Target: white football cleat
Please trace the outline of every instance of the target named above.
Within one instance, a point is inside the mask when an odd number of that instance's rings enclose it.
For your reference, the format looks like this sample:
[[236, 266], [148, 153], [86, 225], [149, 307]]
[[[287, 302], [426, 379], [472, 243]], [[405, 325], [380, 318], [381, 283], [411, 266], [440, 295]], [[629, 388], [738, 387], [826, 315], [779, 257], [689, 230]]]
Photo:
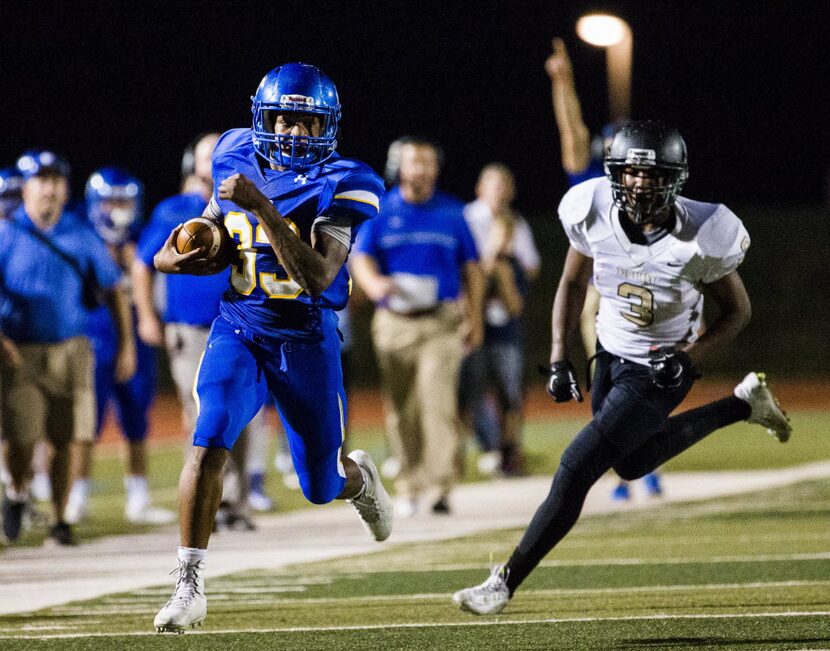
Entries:
[[359, 497], [348, 500], [358, 512], [367, 530], [376, 541], [382, 541], [387, 539], [391, 533], [394, 516], [394, 511], [392, 502], [382, 483], [377, 469], [369, 454], [361, 450], [355, 450], [347, 456], [361, 468], [365, 482], [363, 492]]
[[766, 428], [769, 433], [774, 436], [782, 443], [786, 442], [790, 437], [792, 430], [787, 414], [781, 408], [777, 400], [767, 386], [764, 373], [751, 372], [736, 386], [733, 392], [736, 397], [748, 403], [751, 409], [751, 414], [747, 422], [759, 424]]
[[453, 601], [463, 610], [478, 615], [497, 614], [505, 608], [511, 598], [506, 582], [507, 575], [504, 566], [495, 566], [486, 581], [476, 586], [458, 591], [452, 597]]
[[199, 561], [192, 563], [180, 560], [178, 568], [171, 573], [178, 573], [178, 577], [175, 590], [168, 602], [157, 614], [154, 620], [154, 627], [158, 633], [169, 632], [184, 633], [186, 628], [194, 628], [200, 626], [205, 619], [207, 610], [206, 597], [204, 593], [204, 561]]

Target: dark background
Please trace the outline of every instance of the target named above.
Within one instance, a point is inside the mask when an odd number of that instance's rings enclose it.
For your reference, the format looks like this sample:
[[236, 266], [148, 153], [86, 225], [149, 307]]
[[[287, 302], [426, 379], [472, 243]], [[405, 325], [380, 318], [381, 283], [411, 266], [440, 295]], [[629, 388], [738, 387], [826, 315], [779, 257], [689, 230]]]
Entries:
[[[691, 177], [684, 195], [729, 203], [747, 223], [753, 238], [745, 276], [752, 295], [766, 319], [747, 333], [749, 342], [785, 371], [820, 373], [827, 367], [828, 277], [824, 263], [830, 230], [825, 200], [830, 159], [830, 11], [826, 2], [491, 2], [271, 2], [178, 3], [3, 2], [0, 6], [0, 166], [12, 163], [25, 148], [46, 147], [65, 153], [74, 169], [73, 188], [78, 196], [90, 171], [107, 164], [121, 164], [145, 179], [149, 206], [177, 191], [181, 150], [196, 132], [250, 125], [250, 97], [264, 73], [284, 61], [302, 60], [322, 67], [337, 84], [344, 109], [342, 152], [382, 170], [387, 144], [401, 134], [414, 132], [434, 137], [447, 148], [442, 187], [469, 201], [478, 171], [487, 162], [500, 159], [515, 169], [519, 180], [519, 208], [528, 216], [547, 259], [529, 316], [540, 350], [547, 346], [546, 316], [565, 244], [552, 215], [567, 185], [559, 163], [559, 145], [550, 105], [550, 83], [542, 68], [553, 36], [564, 36], [570, 50], [587, 124], [596, 131], [607, 119], [604, 53], [579, 41], [574, 32], [575, 19], [588, 10], [611, 10], [627, 20], [634, 34], [633, 118], [658, 117], [679, 127], [690, 148]], [[800, 342], [793, 353], [781, 353], [781, 338]], [[791, 359], [808, 346], [801, 366]]]

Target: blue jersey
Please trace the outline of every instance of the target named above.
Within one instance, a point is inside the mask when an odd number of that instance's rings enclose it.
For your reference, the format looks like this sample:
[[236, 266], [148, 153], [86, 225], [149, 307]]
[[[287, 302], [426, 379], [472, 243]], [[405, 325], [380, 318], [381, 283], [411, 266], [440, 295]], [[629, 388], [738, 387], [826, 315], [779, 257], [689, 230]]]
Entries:
[[434, 277], [437, 282], [437, 299], [441, 301], [456, 300], [461, 291], [461, 272], [466, 262], [478, 260], [475, 242], [463, 215], [463, 205], [453, 197], [439, 192], [424, 204], [411, 204], [404, 201], [398, 187], [388, 192], [382, 200], [379, 217], [362, 227], [356, 242], [355, 251], [370, 256], [375, 259], [382, 274], [404, 273]]
[[335, 156], [303, 173], [273, 170], [263, 164], [253, 148], [251, 129], [235, 129], [223, 134], [213, 151], [214, 200], [224, 216], [225, 226], [240, 246], [240, 263], [232, 267], [230, 288], [223, 297], [219, 312], [227, 319], [256, 334], [294, 339], [313, 340], [322, 337], [322, 309], [342, 309], [348, 300], [350, 280], [344, 264], [328, 288], [318, 298], [311, 297], [293, 280], [281, 265], [256, 217], [233, 203], [218, 197], [218, 187], [224, 179], [236, 173], [246, 176], [270, 200], [297, 236], [310, 245], [315, 222], [351, 227], [353, 236], [358, 225], [376, 215], [383, 190], [382, 180], [365, 163]]
[[[62, 257], [31, 232], [37, 229], [21, 205], [11, 220], [0, 223], [0, 330], [14, 341], [30, 343], [54, 343], [84, 334], [87, 315], [82, 303], [83, 282], [78, 272]], [[101, 288], [113, 288], [120, 278], [121, 273], [105, 246], [84, 217], [65, 211], [56, 224], [43, 234], [59, 249], [75, 260], [83, 273], [93, 273]]]
[[[221, 297], [228, 285], [231, 270], [227, 269], [215, 275], [200, 276], [177, 274], [165, 275], [167, 304], [161, 319], [168, 323], [183, 323], [196, 326], [208, 327], [219, 313], [219, 304]], [[142, 232], [137, 247], [137, 255], [148, 267], [153, 268], [153, 258], [162, 246], [171, 232], [177, 225], [202, 214], [207, 203], [199, 194], [179, 194], [162, 201], [154, 210], [147, 225]]]

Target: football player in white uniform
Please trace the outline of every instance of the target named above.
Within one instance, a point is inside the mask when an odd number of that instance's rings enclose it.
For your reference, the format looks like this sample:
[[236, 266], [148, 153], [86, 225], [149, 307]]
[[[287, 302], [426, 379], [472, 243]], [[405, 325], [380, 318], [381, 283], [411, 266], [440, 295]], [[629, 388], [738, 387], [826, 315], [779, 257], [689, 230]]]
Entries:
[[[553, 307], [551, 363], [548, 390], [556, 402], [582, 399], [575, 371], [569, 359], [570, 343], [576, 331], [588, 281], [592, 277], [601, 297], [597, 321], [598, 343], [592, 393], [593, 420], [580, 431], [563, 454], [550, 491], [508, 562], [495, 568], [485, 583], [455, 593], [453, 600], [463, 609], [480, 615], [501, 612], [524, 579], [575, 524], [590, 487], [611, 467], [624, 479], [638, 479], [719, 428], [743, 420], [763, 425], [783, 443], [792, 432], [787, 418], [768, 389], [762, 373], [749, 373], [728, 397], [669, 418], [669, 414], [683, 401], [697, 376], [696, 366], [726, 348], [750, 320], [750, 302], [737, 270], [751, 242], [741, 220], [723, 205], [693, 201], [677, 195], [688, 176], [686, 145], [677, 130], [655, 121], [631, 122], [617, 133], [605, 157], [606, 177], [589, 180], [570, 189], [560, 204], [559, 215], [570, 244]], [[719, 316], [700, 334], [704, 291], [719, 306]]]

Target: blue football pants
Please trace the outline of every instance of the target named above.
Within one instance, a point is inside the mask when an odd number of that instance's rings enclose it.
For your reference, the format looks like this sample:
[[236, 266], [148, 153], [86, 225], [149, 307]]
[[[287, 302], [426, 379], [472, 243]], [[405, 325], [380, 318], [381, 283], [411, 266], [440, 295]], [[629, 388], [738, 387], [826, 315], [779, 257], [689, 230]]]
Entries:
[[197, 375], [196, 386], [199, 410], [194, 435], [194, 446], [231, 449], [243, 429], [264, 404], [270, 392], [282, 421], [301, 488], [306, 498], [317, 505], [329, 502], [342, 492], [346, 481], [340, 458], [346, 419], [346, 401], [340, 357], [340, 343], [335, 320], [324, 319], [324, 336], [320, 342], [308, 343], [253, 334], [219, 316], [213, 323], [204, 356]]

